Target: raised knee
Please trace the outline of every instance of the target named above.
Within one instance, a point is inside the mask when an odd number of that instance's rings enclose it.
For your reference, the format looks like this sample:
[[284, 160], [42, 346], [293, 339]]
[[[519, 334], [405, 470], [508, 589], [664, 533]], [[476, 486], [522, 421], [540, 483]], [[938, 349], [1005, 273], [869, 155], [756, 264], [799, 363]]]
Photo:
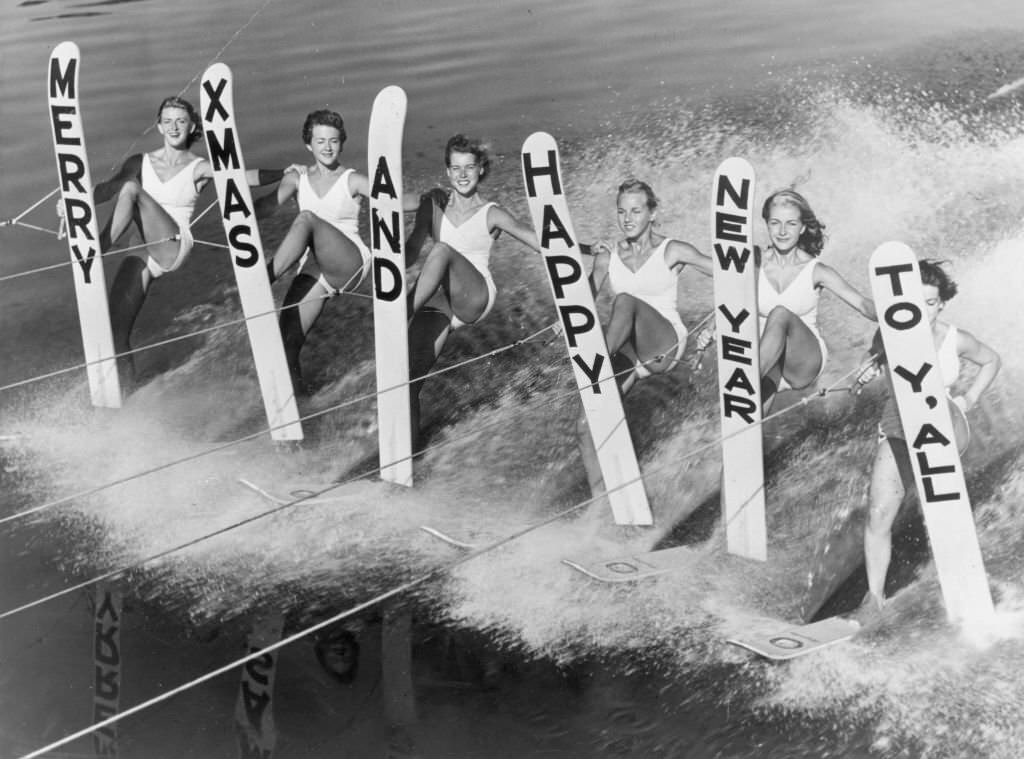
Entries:
[[305, 210], [300, 210], [292, 224], [312, 225], [316, 218], [316, 214], [312, 211], [307, 209]]
[[612, 308], [614, 313], [623, 314], [630, 314], [635, 312], [637, 300], [633, 295], [626, 293], [618, 293], [614, 298], [612, 302]]
[[136, 178], [131, 178], [126, 180], [125, 180], [118, 192], [119, 196], [133, 201], [138, 198], [142, 190], [141, 184]]
[[794, 315], [789, 309], [781, 305], [776, 305], [769, 313], [767, 318], [769, 323], [776, 322], [780, 322], [784, 323], [789, 321]]
[[438, 258], [442, 260], [449, 260], [456, 251], [449, 244], [442, 242], [436, 242], [428, 253], [428, 258]]

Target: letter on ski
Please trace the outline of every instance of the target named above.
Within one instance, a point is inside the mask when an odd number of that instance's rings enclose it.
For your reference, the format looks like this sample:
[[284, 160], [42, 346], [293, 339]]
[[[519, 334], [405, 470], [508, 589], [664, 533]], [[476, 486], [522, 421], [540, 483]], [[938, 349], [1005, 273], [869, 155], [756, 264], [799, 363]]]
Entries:
[[368, 174], [370, 185], [370, 222], [374, 303], [374, 325], [377, 389], [379, 453], [382, 479], [410, 487], [413, 482], [407, 311], [405, 288], [404, 230], [402, 200], [402, 144], [407, 104], [405, 92], [395, 85], [382, 89], [374, 101], [370, 119], [368, 142]]
[[260, 388], [272, 437], [276, 440], [301, 440], [303, 435], [276, 314], [260, 236], [233, 113], [232, 73], [226, 64], [217, 63], [208, 68], [203, 77], [201, 89], [201, 107], [204, 131], [224, 226]]
[[49, 61], [47, 89], [51, 125], [69, 248], [91, 403], [99, 407], [119, 408], [122, 403], [99, 239], [97, 217], [79, 103], [79, 72], [81, 60], [78, 47], [72, 42], [62, 42], [54, 48]]
[[983, 620], [993, 614], [993, 607], [949, 410], [944, 382], [938, 371], [938, 360], [931, 328], [926, 317], [922, 284], [917, 258], [909, 247], [900, 242], [887, 242], [876, 248], [870, 259], [869, 274], [891, 380], [891, 389], [897, 404], [921, 502], [923, 515], [948, 616], [954, 622]]
[[523, 175], [533, 222], [542, 250], [570, 359], [580, 392], [614, 518], [617, 524], [650, 525], [652, 518], [630, 434], [626, 423], [620, 394], [612, 372], [608, 352], [565, 199], [556, 142], [549, 134], [538, 132], [527, 138], [522, 151]]
[[721, 500], [728, 552], [764, 562], [767, 556], [759, 353], [759, 324], [756, 292], [757, 270], [752, 241], [754, 174], [750, 163], [734, 156], [722, 163], [715, 175], [712, 186], [711, 225], [716, 334], [721, 418], [723, 471]]

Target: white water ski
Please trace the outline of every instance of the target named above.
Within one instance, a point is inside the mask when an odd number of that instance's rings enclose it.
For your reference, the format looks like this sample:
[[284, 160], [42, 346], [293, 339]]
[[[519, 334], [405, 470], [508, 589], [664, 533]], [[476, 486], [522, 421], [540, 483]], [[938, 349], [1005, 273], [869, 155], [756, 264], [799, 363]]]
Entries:
[[430, 535], [454, 547], [466, 550], [474, 550], [482, 544], [464, 541], [453, 537], [435, 528], [421, 524], [420, 529]]
[[753, 631], [727, 640], [728, 643], [745, 648], [772, 660], [786, 660], [802, 656], [820, 649], [849, 639], [859, 631], [860, 627], [858, 622], [840, 617], [833, 617], [810, 624], [799, 626], [788, 626], [780, 622], [775, 630], [765, 632]]
[[719, 166], [712, 183], [711, 224], [715, 317], [723, 456], [722, 507], [728, 553], [762, 561], [767, 559], [761, 395], [759, 359], [759, 326], [757, 300], [757, 271], [752, 235], [755, 176], [752, 167], [743, 158], [731, 157]]
[[202, 77], [201, 102], [203, 126], [225, 233], [227, 240], [268, 423], [274, 440], [302, 440], [303, 434], [276, 313], [253, 202], [247, 181], [240, 140], [234, 118], [232, 72], [226, 64], [216, 63], [208, 68]]
[[70, 255], [88, 383], [92, 405], [120, 409], [122, 401], [100, 244], [99, 228], [79, 102], [79, 75], [81, 60], [79, 49], [74, 42], [65, 41], [55, 47], [49, 59], [47, 86], [49, 113]]
[[988, 584], [943, 381], [924, 302], [923, 289], [917, 257], [906, 244], [889, 241], [879, 246], [870, 257], [869, 274], [894, 394], [910, 456], [933, 557], [948, 616], [954, 622], [987, 620], [995, 613]]
[[653, 519], [625, 417], [620, 394], [612, 372], [610, 357], [599, 320], [565, 198], [557, 144], [551, 135], [537, 131], [528, 137], [522, 148], [522, 169], [533, 224], [539, 239], [570, 360], [580, 393], [614, 519], [617, 524], [652, 525]]
[[368, 175], [370, 182], [370, 216], [374, 310], [374, 328], [380, 462], [380, 478], [404, 486], [413, 485], [412, 441], [409, 376], [408, 323], [405, 281], [405, 234], [403, 216], [402, 144], [407, 104], [406, 94], [399, 86], [388, 86], [381, 90], [374, 101], [369, 123], [368, 152]]
[[359, 479], [344, 483], [336, 483], [332, 482], [316, 485], [308, 483], [292, 483], [282, 488], [279, 482], [276, 489], [265, 488], [245, 478], [238, 478], [238, 482], [244, 487], [254, 492], [272, 504], [281, 506], [295, 503], [301, 500], [301, 505], [338, 504], [359, 496], [376, 486], [371, 480]]
[[604, 560], [577, 561], [569, 559], [562, 559], [562, 563], [594, 580], [607, 583], [616, 583], [629, 582], [662, 575], [679, 569], [685, 564], [679, 560], [685, 553], [692, 553], [686, 546], [676, 547]]

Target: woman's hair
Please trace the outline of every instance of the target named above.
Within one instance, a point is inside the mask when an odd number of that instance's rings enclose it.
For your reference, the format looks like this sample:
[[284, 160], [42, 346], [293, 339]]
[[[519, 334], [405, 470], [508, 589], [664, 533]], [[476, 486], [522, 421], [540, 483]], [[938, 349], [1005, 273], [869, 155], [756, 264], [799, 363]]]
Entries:
[[341, 143], [342, 147], [347, 138], [343, 120], [340, 114], [334, 111], [324, 109], [320, 109], [312, 112], [307, 115], [302, 128], [302, 137], [303, 143], [307, 145], [311, 144], [314, 128], [317, 126], [326, 126], [335, 128], [339, 133]]
[[166, 108], [178, 108], [186, 111], [191, 121], [191, 126], [186, 145], [190, 146], [203, 135], [200, 117], [191, 102], [179, 96], [176, 95], [165, 98], [160, 104], [157, 113], [156, 123], [160, 124], [163, 112]]
[[952, 299], [958, 292], [958, 286], [942, 266], [949, 262], [930, 259], [920, 259], [919, 264], [921, 277], [923, 284], [934, 286], [938, 289], [938, 294], [941, 301], [946, 302]]
[[825, 240], [824, 230], [826, 226], [818, 220], [806, 199], [799, 193], [790, 189], [784, 189], [771, 194], [765, 201], [762, 211], [762, 217], [766, 223], [770, 215], [771, 207], [775, 204], [786, 204], [794, 206], [799, 210], [801, 223], [805, 228], [798, 240], [798, 246], [812, 256], [817, 256], [821, 253]]
[[643, 193], [646, 197], [646, 203], [647, 207], [650, 211], [654, 211], [658, 206], [658, 200], [653, 190], [647, 183], [631, 177], [620, 184], [616, 197], [617, 201], [623, 194], [630, 193]]
[[490, 163], [489, 153], [480, 140], [469, 138], [461, 133], [453, 136], [447, 141], [444, 156], [446, 167], [450, 166], [451, 156], [454, 152], [469, 154], [473, 155], [480, 170], [481, 178], [487, 175]]

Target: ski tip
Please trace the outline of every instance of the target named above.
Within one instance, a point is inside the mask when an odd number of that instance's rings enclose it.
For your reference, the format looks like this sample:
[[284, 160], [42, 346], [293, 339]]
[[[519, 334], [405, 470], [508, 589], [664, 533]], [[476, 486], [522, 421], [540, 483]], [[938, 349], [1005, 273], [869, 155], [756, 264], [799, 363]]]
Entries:
[[911, 249], [905, 242], [892, 240], [884, 242], [877, 246], [875, 250], [872, 254], [872, 258], [879, 256], [898, 256], [902, 258], [916, 259]]
[[407, 106], [407, 94], [399, 85], [388, 85], [381, 89], [374, 99], [371, 112], [371, 118], [374, 113], [387, 115], [404, 122]]
[[208, 80], [231, 79], [231, 68], [226, 63], [218, 61], [208, 66], [203, 75], [203, 80]]
[[538, 131], [529, 135], [524, 142], [522, 152], [526, 153], [544, 149], [549, 149], [556, 146], [556, 141], [552, 135], [543, 131]]
[[68, 40], [61, 42], [54, 47], [51, 57], [60, 58], [64, 58], [79, 57], [80, 53], [79, 47], [75, 42]]
[[392, 99], [399, 99], [404, 100], [408, 97], [405, 91], [401, 86], [395, 85], [387, 85], [380, 90], [378, 97], [386, 97]]
[[751, 163], [743, 157], [735, 156], [730, 156], [723, 161], [719, 166], [718, 173], [736, 174], [748, 176], [752, 176], [754, 172]]

